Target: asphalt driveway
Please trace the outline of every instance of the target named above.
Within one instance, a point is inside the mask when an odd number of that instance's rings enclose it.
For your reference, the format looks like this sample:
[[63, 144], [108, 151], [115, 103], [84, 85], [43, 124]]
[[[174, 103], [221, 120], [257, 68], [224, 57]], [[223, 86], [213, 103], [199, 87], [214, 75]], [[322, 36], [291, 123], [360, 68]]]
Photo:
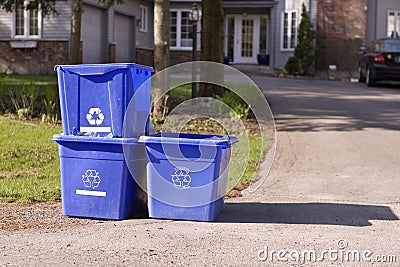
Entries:
[[8, 232], [0, 232], [0, 265], [45, 266], [100, 266], [329, 266], [398, 266], [400, 262], [400, 88], [388, 87], [368, 88], [362, 84], [332, 81], [320, 81], [305, 79], [286, 79], [257, 76], [252, 77], [269, 98], [276, 121], [278, 136], [276, 157], [270, 175], [262, 186], [254, 193], [245, 193], [243, 197], [228, 200], [221, 215], [212, 223], [143, 219], [136, 219], [117, 222], [100, 222], [94, 225], [77, 226], [58, 230], [28, 230]]

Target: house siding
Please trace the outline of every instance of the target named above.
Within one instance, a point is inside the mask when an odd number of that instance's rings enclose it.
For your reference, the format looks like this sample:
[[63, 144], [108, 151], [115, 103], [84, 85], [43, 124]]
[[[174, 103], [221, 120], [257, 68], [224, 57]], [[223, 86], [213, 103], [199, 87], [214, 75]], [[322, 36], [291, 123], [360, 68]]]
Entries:
[[[44, 17], [42, 23], [41, 38], [36, 40], [35, 48], [11, 48], [10, 41], [12, 40], [13, 14], [0, 9], [0, 53], [2, 56], [0, 59], [0, 72], [27, 74], [46, 74], [53, 73], [53, 66], [59, 64], [67, 64], [69, 61], [69, 44], [71, 28], [72, 1], [57, 1], [56, 6], [59, 15]], [[83, 0], [83, 8], [91, 8], [95, 7], [102, 11], [100, 22], [98, 26], [102, 36], [101, 47], [101, 54], [96, 62], [115, 62], [117, 53], [119, 48], [115, 40], [115, 30], [114, 19], [116, 13], [124, 15], [131, 19], [132, 34], [130, 47], [132, 51], [131, 61], [143, 64], [153, 62], [152, 56], [154, 47], [153, 36], [153, 22], [154, 18], [153, 9], [153, 3], [150, 1], [127, 1], [123, 4], [114, 6], [107, 10], [96, 0]], [[148, 6], [148, 25], [147, 32], [140, 32], [137, 26], [137, 19], [141, 17], [140, 5]], [[82, 44], [81, 51], [85, 52], [85, 36], [81, 36]], [[137, 49], [141, 49], [138, 53]]]
[[273, 44], [273, 48], [274, 54], [272, 58], [272, 64], [273, 68], [278, 69], [284, 69], [286, 63], [289, 57], [294, 56], [294, 50], [282, 50], [282, 41], [283, 19], [283, 15], [285, 11], [289, 11], [296, 10], [298, 15], [297, 20], [297, 27], [299, 26], [301, 19], [301, 15], [302, 7], [303, 3], [304, 3], [310, 15], [310, 20], [316, 25], [316, 17], [317, 11], [316, 0], [304, 0], [300, 1], [296, 0], [281, 0], [277, 2], [272, 13], [273, 15], [271, 18], [271, 23], [276, 23], [273, 26], [273, 38], [275, 41]]
[[388, 37], [387, 34], [387, 20], [388, 10], [400, 10], [399, 0], [369, 0], [368, 3], [367, 27], [367, 44], [371, 43], [375, 39], [380, 38], [384, 38]]
[[70, 36], [71, 28], [71, 2], [56, 2], [56, 10], [58, 11], [59, 15], [55, 17], [51, 15], [47, 16], [48, 17], [43, 18], [42, 29], [42, 39], [47, 40], [68, 40]]
[[[148, 2], [142, 1], [125, 1], [125, 4], [115, 5], [113, 8], [114, 12], [130, 16], [135, 18], [135, 23], [136, 47], [139, 48], [150, 49], [154, 49], [154, 43], [153, 39], [154, 31], [154, 27], [152, 27], [152, 22], [154, 21], [153, 4]], [[141, 32], [137, 26], [136, 28], [136, 21], [141, 17], [140, 10], [141, 5], [148, 7], [148, 25], [147, 32]], [[109, 32], [113, 33], [114, 25], [114, 20], [110, 16], [109, 25]], [[109, 42], [115, 42], [114, 35], [110, 33], [109, 38]], [[129, 11], [129, 13], [126, 12]]]
[[0, 40], [9, 39], [11, 38], [12, 32], [12, 14], [10, 13], [6, 13], [2, 8], [0, 11]]
[[388, 37], [387, 34], [387, 22], [388, 10], [392, 9], [396, 10], [400, 10], [400, 5], [399, 0], [378, 0], [376, 4], [376, 29], [375, 38], [384, 38]]
[[376, 29], [377, 23], [376, 25], [377, 17], [376, 19], [377, 13], [377, 0], [370, 0], [368, 1], [367, 12], [367, 21], [366, 40], [366, 44], [367, 44], [371, 43], [375, 38], [376, 40]]
[[[71, 20], [71, 6], [69, 2], [57, 2], [56, 6], [56, 10], [60, 13], [58, 16], [54, 17], [50, 15], [44, 18], [42, 22], [42, 38], [39, 40], [64, 40], [69, 39], [70, 34]], [[0, 11], [0, 40], [11, 40], [12, 36], [13, 17], [12, 13], [8, 13], [2, 9]]]

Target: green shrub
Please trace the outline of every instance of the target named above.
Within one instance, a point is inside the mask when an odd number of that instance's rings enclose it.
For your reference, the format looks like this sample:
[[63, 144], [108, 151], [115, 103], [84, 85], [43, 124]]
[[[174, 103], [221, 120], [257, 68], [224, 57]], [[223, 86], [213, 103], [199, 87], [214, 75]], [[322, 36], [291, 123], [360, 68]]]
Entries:
[[0, 114], [5, 114], [10, 113], [18, 115], [19, 119], [36, 118], [43, 118], [43, 116], [51, 120], [53, 120], [60, 117], [59, 97], [58, 92], [58, 87], [56, 82], [38, 82], [34, 81], [28, 82], [24, 80], [25, 77], [18, 80], [19, 77], [15, 77], [11, 78], [6, 75], [0, 75]]
[[217, 99], [221, 101], [227, 105], [233, 110], [235, 114], [231, 114], [231, 115], [236, 116], [240, 118], [247, 118], [251, 112], [251, 108], [242, 98], [232, 91], [226, 90], [223, 96], [217, 96]]
[[298, 58], [296, 57], [290, 57], [286, 63], [285, 66], [286, 71], [290, 74], [293, 75], [299, 74], [300, 72], [300, 63]]

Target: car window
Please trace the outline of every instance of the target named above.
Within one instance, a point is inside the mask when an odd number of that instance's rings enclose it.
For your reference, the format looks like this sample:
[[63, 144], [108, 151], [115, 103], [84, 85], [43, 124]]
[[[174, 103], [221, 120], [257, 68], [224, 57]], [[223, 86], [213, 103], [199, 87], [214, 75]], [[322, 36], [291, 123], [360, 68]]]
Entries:
[[385, 41], [381, 39], [374, 41], [371, 46], [371, 51], [378, 52], [380, 52], [384, 51], [385, 43]]
[[382, 47], [382, 51], [387, 52], [400, 52], [400, 39], [396, 40], [385, 40], [385, 41]]

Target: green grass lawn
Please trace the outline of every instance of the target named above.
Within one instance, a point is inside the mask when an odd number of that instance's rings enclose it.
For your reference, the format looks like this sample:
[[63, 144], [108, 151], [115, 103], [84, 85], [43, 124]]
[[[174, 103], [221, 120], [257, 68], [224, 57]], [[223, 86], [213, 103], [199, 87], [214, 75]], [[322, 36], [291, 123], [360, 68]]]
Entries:
[[0, 137], [1, 141], [0, 152], [0, 202], [18, 202], [35, 201], [60, 200], [60, 180], [58, 151], [57, 144], [51, 140], [52, 135], [58, 133], [62, 132], [61, 126], [57, 125], [37, 124], [28, 123], [21, 121], [13, 120], [0, 116]]
[[[249, 183], [255, 179], [256, 169], [261, 156], [261, 148], [268, 145], [268, 140], [262, 145], [262, 137], [258, 135], [249, 135], [248, 138], [248, 144], [246, 144], [243, 137], [239, 137], [239, 142], [233, 146], [232, 150], [232, 154], [230, 162], [228, 183], [227, 188], [229, 189], [234, 187], [238, 188], [245, 184]], [[249, 151], [248, 155], [241, 152], [245, 151], [243, 152]], [[248, 145], [248, 148], [244, 147], [244, 146]], [[246, 156], [248, 156], [247, 160]], [[242, 167], [245, 166], [245, 168]]]
[[32, 82], [39, 85], [44, 85], [57, 84], [57, 76], [56, 74], [52, 75], [25, 75], [9, 74], [11, 75], [0, 74], [0, 80], [2, 80], [8, 85], [17, 85], [28, 84]]

